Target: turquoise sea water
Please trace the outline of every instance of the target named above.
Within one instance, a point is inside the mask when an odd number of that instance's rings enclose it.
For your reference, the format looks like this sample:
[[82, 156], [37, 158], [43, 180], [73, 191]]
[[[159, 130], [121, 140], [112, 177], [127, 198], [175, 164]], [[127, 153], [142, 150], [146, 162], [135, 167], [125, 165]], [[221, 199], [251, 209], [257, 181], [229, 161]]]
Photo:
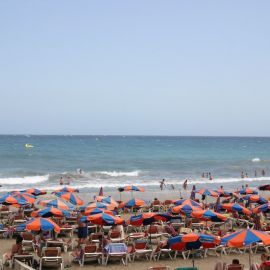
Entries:
[[[81, 188], [85, 191], [97, 189], [101, 186], [106, 186], [107, 189], [114, 189], [126, 184], [135, 184], [147, 187], [151, 189], [158, 189], [160, 179], [165, 178], [167, 182], [179, 187], [187, 177], [190, 184], [195, 184], [199, 186], [211, 185], [218, 186], [222, 184], [231, 188], [237, 187], [244, 183], [240, 177], [241, 171], [247, 172], [248, 178], [243, 180], [254, 186], [262, 183], [266, 183], [270, 174], [270, 138], [213, 137], [188, 137], [124, 136], [17, 136], [0, 136], [0, 177], [1, 191], [7, 191], [31, 186], [52, 189], [59, 184], [59, 179], [61, 175], [66, 178], [70, 177], [73, 186]], [[214, 178], [213, 182], [201, 177], [202, 172], [211, 172]], [[33, 148], [24, 148], [26, 143], [33, 144]], [[266, 171], [266, 177], [261, 176], [261, 169]], [[77, 172], [78, 168], [82, 168], [82, 175]], [[255, 178], [255, 169], [258, 173]]]

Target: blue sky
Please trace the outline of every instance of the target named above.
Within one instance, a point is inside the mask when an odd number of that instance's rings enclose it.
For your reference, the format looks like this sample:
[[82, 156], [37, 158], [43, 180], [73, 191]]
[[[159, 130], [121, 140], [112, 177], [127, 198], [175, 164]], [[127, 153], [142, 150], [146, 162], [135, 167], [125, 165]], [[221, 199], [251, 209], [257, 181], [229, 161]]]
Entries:
[[77, 134], [214, 135], [270, 136], [269, 116], [270, 84], [270, 27], [270, 1], [156, 1], [24, 1], [0, 1], [0, 104], [1, 108], [0, 121], [0, 133], [13, 134]]

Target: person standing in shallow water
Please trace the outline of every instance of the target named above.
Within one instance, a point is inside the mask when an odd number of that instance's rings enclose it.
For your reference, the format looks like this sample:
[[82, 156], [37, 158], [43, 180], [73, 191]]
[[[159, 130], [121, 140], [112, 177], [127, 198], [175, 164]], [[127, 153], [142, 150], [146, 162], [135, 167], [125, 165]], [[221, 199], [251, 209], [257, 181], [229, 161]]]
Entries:
[[165, 179], [162, 179], [160, 182], [160, 189], [163, 190], [165, 186]]
[[187, 186], [188, 180], [186, 179], [183, 184], [183, 189], [186, 190], [187, 188]]

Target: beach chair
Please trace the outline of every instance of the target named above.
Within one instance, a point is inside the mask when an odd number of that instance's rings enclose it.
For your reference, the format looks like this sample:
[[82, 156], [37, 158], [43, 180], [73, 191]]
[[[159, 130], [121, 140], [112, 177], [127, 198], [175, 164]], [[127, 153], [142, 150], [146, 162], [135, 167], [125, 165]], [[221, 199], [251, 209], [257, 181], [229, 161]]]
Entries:
[[185, 228], [181, 227], [180, 230], [180, 234], [188, 234], [193, 232], [192, 229], [188, 228]]
[[99, 250], [95, 244], [89, 244], [91, 245], [86, 245], [83, 249], [82, 257], [80, 262], [79, 260], [80, 266], [84, 266], [85, 261], [96, 260], [97, 260], [99, 264], [101, 263], [102, 253], [97, 251]]
[[4, 227], [4, 224], [0, 224], [0, 236], [1, 234], [3, 239], [4, 238], [8, 231], [8, 229]]
[[198, 268], [196, 267], [180, 267], [178, 268], [174, 269], [176, 270], [198, 270]]
[[93, 233], [91, 234], [90, 234], [89, 238], [89, 242], [92, 243], [100, 243], [100, 239], [102, 235], [102, 233]]
[[33, 254], [14, 254], [14, 255], [9, 263], [10, 268], [13, 268], [15, 260], [17, 260], [26, 264], [30, 266], [32, 266], [34, 258]]
[[258, 243], [252, 248], [254, 249], [254, 253], [257, 253], [259, 249], [260, 250], [261, 250], [269, 254], [270, 252], [270, 245], [265, 245], [262, 243]]
[[190, 252], [190, 250], [186, 250], [186, 244], [182, 242], [178, 242], [180, 243], [173, 244], [171, 247], [171, 250], [174, 251], [175, 251], [174, 259], [178, 256], [176, 255], [181, 255], [185, 260], [189, 258]]
[[217, 245], [214, 243], [202, 243], [202, 247], [204, 251], [204, 253], [203, 257], [206, 258], [209, 253], [209, 252], [213, 251], [215, 256], [221, 256], [222, 254], [227, 255], [226, 248], [225, 246], [221, 245]]
[[168, 270], [172, 269], [168, 266], [159, 266], [155, 267], [150, 267], [146, 270]]
[[22, 245], [23, 250], [26, 250], [30, 248], [31, 249], [35, 250], [34, 242], [34, 238], [33, 234], [32, 234], [28, 232], [25, 232], [21, 234], [22, 238], [23, 238]]
[[170, 207], [174, 206], [173, 201], [171, 200], [165, 200], [164, 203], [164, 211], [168, 211]]
[[137, 240], [142, 239], [146, 238], [145, 237], [145, 234], [143, 233], [130, 233], [128, 236], [127, 241], [128, 243], [132, 243]]
[[150, 225], [147, 231], [148, 238], [150, 241], [151, 244], [151, 241], [155, 239], [157, 240], [161, 240], [162, 236], [162, 235], [163, 234], [159, 233], [158, 226], [154, 225]]
[[118, 243], [126, 241], [124, 240], [126, 239], [121, 237], [121, 232], [119, 231], [112, 231], [110, 232], [109, 233], [109, 240], [113, 243]]
[[109, 260], [110, 259], [114, 259], [119, 260], [125, 265], [127, 265], [128, 258], [127, 247], [124, 243], [110, 243], [104, 248], [106, 253], [105, 256], [105, 261], [104, 263], [106, 266]]
[[237, 265], [233, 264], [229, 264], [225, 266], [225, 270], [244, 270], [244, 265], [242, 264]]
[[148, 248], [148, 244], [147, 240], [136, 240], [133, 245], [134, 251], [132, 255], [133, 255], [133, 260], [134, 262], [135, 258], [142, 257], [142, 256], [146, 257], [147, 260], [150, 260], [152, 256], [151, 257], [153, 250]]
[[172, 255], [171, 257], [172, 250], [169, 248], [164, 247], [164, 243], [162, 242], [160, 242], [157, 246], [155, 250], [152, 251], [154, 252], [152, 252], [150, 260], [153, 259], [156, 261], [158, 261], [162, 255], [167, 255], [172, 261]]
[[60, 247], [45, 247], [42, 249], [40, 261], [40, 265], [39, 269], [42, 270], [43, 266], [48, 267], [52, 267], [50, 268], [56, 267], [60, 267], [61, 269], [62, 270], [64, 269], [63, 264], [63, 259], [61, 256], [61, 251]]

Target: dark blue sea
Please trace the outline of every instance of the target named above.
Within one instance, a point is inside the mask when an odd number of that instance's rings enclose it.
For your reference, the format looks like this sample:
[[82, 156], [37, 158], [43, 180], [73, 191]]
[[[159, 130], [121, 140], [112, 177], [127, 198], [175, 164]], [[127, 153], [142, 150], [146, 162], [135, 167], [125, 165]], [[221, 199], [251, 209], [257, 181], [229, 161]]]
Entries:
[[[29, 187], [45, 188], [50, 190], [59, 185], [59, 180], [61, 176], [71, 182], [72, 186], [80, 188], [84, 192], [97, 190], [101, 186], [114, 190], [118, 187], [129, 184], [141, 185], [150, 190], [159, 189], [159, 181], [165, 177], [167, 183], [180, 187], [186, 178], [191, 185], [215, 187], [222, 185], [232, 189], [246, 183], [253, 187], [263, 183], [270, 183], [270, 144], [270, 138], [250, 137], [170, 137], [148, 136], [48, 136], [18, 135], [6, 136], [2, 135], [0, 141], [0, 192]], [[212, 182], [207, 178], [202, 178], [202, 172], [210, 172], [213, 178]], [[243, 179], [240, 177], [242, 170], [247, 177]], [[29, 144], [34, 147], [26, 148], [24, 144]], [[262, 170], [266, 172], [262, 176]]]

